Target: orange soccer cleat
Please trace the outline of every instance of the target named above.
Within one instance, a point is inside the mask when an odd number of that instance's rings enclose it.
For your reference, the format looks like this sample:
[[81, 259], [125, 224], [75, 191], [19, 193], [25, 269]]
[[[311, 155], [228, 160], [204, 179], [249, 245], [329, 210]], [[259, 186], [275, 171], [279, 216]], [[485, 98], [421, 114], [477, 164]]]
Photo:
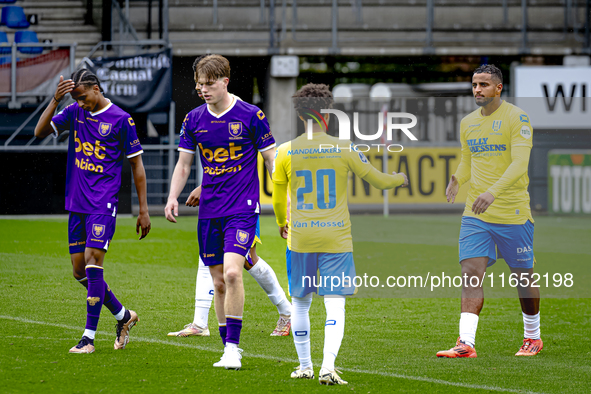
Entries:
[[523, 344], [519, 350], [514, 356], [533, 356], [539, 353], [543, 348], [543, 343], [541, 339], [532, 339], [526, 338], [523, 340]]
[[451, 349], [437, 352], [437, 357], [458, 358], [464, 357], [469, 358], [476, 358], [477, 354], [474, 348], [465, 343], [458, 338], [456, 344], [456, 346]]

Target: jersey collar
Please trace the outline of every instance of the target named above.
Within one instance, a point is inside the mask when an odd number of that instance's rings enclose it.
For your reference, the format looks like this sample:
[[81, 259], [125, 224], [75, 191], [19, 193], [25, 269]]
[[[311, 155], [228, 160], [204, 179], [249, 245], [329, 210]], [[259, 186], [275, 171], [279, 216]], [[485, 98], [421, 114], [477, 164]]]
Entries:
[[112, 103], [108, 98], [107, 100], [109, 103], [102, 109], [98, 111], [94, 112], [89, 112], [91, 116], [94, 116], [99, 115], [103, 113], [109, 109], [111, 107]]
[[232, 97], [232, 102], [229, 107], [225, 109], [225, 110], [218, 114], [217, 114], [210, 109], [209, 105], [207, 105], [207, 109], [210, 114], [216, 118], [220, 118], [227, 113], [233, 108], [237, 101], [235, 96], [232, 94], [229, 95]]

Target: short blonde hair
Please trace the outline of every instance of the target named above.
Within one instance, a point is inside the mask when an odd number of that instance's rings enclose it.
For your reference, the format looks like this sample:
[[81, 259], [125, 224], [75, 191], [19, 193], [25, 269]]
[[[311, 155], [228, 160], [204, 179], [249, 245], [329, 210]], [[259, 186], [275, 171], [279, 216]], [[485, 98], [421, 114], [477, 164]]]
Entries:
[[209, 81], [214, 81], [225, 77], [230, 78], [230, 64], [228, 60], [224, 57], [220, 55], [208, 55], [202, 58], [197, 64], [195, 68], [195, 72], [197, 76], [201, 76], [205, 77]]

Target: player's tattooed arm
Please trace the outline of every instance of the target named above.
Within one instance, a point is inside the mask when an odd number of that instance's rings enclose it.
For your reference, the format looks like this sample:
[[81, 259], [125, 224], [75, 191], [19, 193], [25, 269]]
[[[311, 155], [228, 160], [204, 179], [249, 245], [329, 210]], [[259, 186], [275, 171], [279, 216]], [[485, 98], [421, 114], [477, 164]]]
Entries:
[[[129, 159], [133, 173], [133, 177], [138, 197], [140, 208], [138, 218], [136, 224], [136, 233], [140, 236], [140, 240], [146, 237], [151, 229], [151, 225], [148, 208], [147, 199], [147, 191], [145, 170], [141, 155], [138, 155]], [[141, 235], [139, 234], [141, 229]]]
[[202, 190], [201, 184], [191, 192], [185, 204], [186, 206], [195, 207], [199, 206], [201, 192]]
[[37, 138], [44, 138], [54, 132], [51, 123], [52, 118], [59, 103], [65, 95], [73, 90], [75, 85], [72, 79], [64, 80], [63, 76], [60, 76], [60, 82], [59, 82], [55, 93], [49, 104], [40, 117], [35, 129], [34, 133]]
[[177, 163], [171, 180], [169, 196], [165, 209], [165, 218], [171, 222], [176, 223], [175, 216], [178, 216], [178, 198], [184, 188], [190, 173], [194, 154], [181, 151], [179, 154], [179, 158]]

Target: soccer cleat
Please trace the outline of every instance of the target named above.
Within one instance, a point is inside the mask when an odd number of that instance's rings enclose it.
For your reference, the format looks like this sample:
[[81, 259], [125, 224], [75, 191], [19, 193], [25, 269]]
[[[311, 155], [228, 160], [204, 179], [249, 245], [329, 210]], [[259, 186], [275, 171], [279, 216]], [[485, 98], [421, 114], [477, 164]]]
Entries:
[[222, 356], [219, 361], [213, 364], [213, 367], [224, 367], [225, 365], [225, 350]]
[[203, 336], [207, 337], [210, 336], [210, 332], [208, 328], [202, 328], [193, 323], [185, 325], [183, 330], [176, 332], [168, 332], [168, 336], [184, 337], [193, 336]]
[[457, 345], [449, 350], [440, 351], [436, 353], [437, 357], [458, 358], [464, 357], [469, 358], [476, 358], [477, 354], [474, 348], [465, 343], [458, 338], [456, 344]]
[[327, 368], [322, 367], [319, 373], [319, 383], [322, 385], [346, 385], [349, 383], [343, 380], [337, 373], [343, 373], [336, 369], [330, 372]]
[[280, 316], [275, 329], [274, 330], [270, 335], [271, 336], [289, 336], [290, 332], [291, 325], [291, 321], [290, 317], [286, 317]]
[[93, 339], [91, 339], [85, 336], [82, 337], [82, 338], [76, 346], [72, 347], [69, 351], [69, 353], [76, 353], [80, 354], [87, 353], [93, 353], [95, 350]]
[[523, 341], [523, 345], [515, 355], [516, 356], [533, 356], [539, 353], [543, 348], [543, 343], [541, 339], [533, 339], [525, 338]]
[[[139, 320], [137, 313], [131, 310], [126, 310], [125, 317], [116, 324], [116, 339], [114, 345], [114, 350], [120, 349], [124, 349], [129, 341], [129, 332], [131, 329]], [[129, 312], [129, 317], [127, 316]]]
[[225, 350], [224, 366], [226, 370], [230, 369], [235, 370], [239, 370], [241, 367], [241, 362], [242, 354], [243, 350], [236, 347], [227, 347]]
[[310, 368], [303, 370], [302, 371], [301, 366], [298, 366], [295, 371], [291, 373], [291, 378], [298, 379], [314, 379], [314, 372], [312, 368]]

